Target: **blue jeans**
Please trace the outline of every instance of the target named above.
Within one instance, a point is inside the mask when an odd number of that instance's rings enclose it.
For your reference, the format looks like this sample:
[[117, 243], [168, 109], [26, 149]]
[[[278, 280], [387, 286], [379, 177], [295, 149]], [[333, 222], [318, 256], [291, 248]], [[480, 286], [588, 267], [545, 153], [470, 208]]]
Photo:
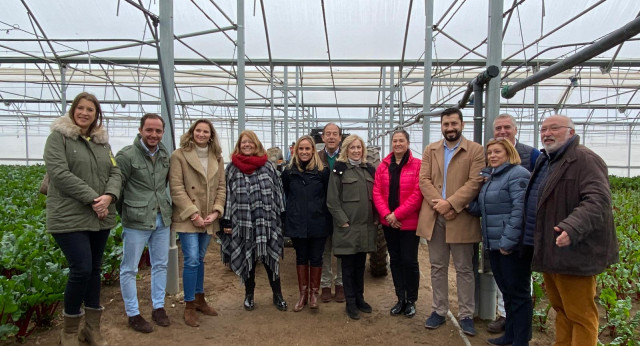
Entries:
[[60, 247], [66, 257], [69, 268], [68, 280], [66, 286], [64, 294], [64, 312], [70, 315], [80, 315], [82, 303], [87, 307], [96, 309], [100, 309], [101, 269], [102, 259], [105, 246], [107, 242], [110, 231], [106, 229], [98, 231], [79, 231], [64, 233], [54, 233], [52, 236]]
[[167, 269], [170, 234], [170, 230], [169, 226], [165, 226], [160, 213], [158, 213], [156, 219], [156, 228], [153, 230], [140, 230], [123, 227], [123, 255], [120, 268], [120, 285], [127, 316], [131, 317], [140, 314], [138, 304], [136, 285], [136, 277], [138, 270], [138, 266], [141, 256], [146, 244], [148, 244], [151, 264], [151, 296], [153, 305], [153, 309], [164, 308], [165, 293], [167, 277]]
[[212, 235], [205, 233], [185, 233], [179, 232], [178, 234], [181, 244], [183, 255], [183, 279], [184, 301], [195, 301], [195, 293], [204, 293], [203, 280], [204, 282], [204, 258]]

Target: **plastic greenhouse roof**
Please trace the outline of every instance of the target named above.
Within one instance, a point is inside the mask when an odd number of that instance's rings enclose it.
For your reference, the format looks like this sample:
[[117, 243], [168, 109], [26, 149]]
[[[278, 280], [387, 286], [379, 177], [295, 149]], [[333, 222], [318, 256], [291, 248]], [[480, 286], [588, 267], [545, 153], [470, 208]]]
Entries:
[[[247, 126], [268, 127], [273, 103], [276, 122], [282, 123], [286, 101], [289, 121], [294, 121], [296, 108], [311, 125], [329, 120], [366, 129], [369, 122], [379, 123], [392, 109], [397, 119], [409, 120], [422, 110], [425, 42], [425, 1], [401, 0], [307, 0], [244, 1]], [[159, 15], [160, 0], [7, 0], [0, 2], [0, 101], [0, 123], [5, 127], [25, 126], [18, 118], [49, 119], [61, 113], [63, 71], [68, 100], [84, 89], [98, 95], [109, 118], [136, 120], [144, 111], [160, 111], [160, 79], [152, 18]], [[237, 113], [236, 65], [237, 0], [173, 0], [176, 114], [179, 119], [207, 116], [225, 122], [231, 130]], [[640, 0], [503, 0], [502, 84], [512, 84], [557, 61], [561, 60], [635, 19], [640, 13]], [[640, 39], [638, 35], [582, 64], [539, 83], [539, 116], [559, 111], [571, 115], [577, 123], [635, 125], [640, 111]], [[434, 1], [433, 59], [431, 104], [434, 109], [455, 105], [471, 79], [486, 68], [489, 1], [468, 0]], [[534, 88], [527, 88], [510, 99], [501, 98], [501, 110], [513, 113], [524, 125], [533, 122]], [[296, 100], [296, 71], [300, 72], [298, 96]], [[271, 84], [271, 69], [273, 65], [273, 91]]]

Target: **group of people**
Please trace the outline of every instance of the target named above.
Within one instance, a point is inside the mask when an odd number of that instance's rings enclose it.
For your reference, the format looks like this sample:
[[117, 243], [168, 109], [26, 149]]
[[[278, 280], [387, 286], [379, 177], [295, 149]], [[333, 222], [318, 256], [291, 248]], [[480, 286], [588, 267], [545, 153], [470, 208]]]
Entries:
[[[180, 148], [170, 154], [161, 141], [166, 128], [160, 115], [145, 113], [133, 144], [112, 155], [99, 101], [87, 92], [75, 97], [68, 114], [55, 120], [43, 154], [50, 182], [47, 198], [47, 228], [61, 248], [70, 267], [64, 298], [62, 345], [71, 345], [83, 340], [93, 345], [107, 345], [100, 332], [100, 284], [102, 256], [117, 209], [123, 224], [123, 255], [120, 271], [121, 290], [129, 325], [136, 331], [148, 333], [154, 329], [140, 313], [136, 289], [137, 264], [147, 244], [151, 263], [152, 321], [161, 326], [171, 325], [164, 306], [171, 229], [178, 234], [183, 255], [184, 322], [190, 326], [199, 326], [199, 312], [212, 317], [218, 314], [206, 301], [204, 287], [204, 259], [213, 234], [220, 238], [222, 262], [239, 276], [245, 287], [244, 309], [254, 310], [255, 267], [260, 261], [265, 268], [276, 308], [285, 312], [288, 307], [281, 290], [280, 267], [285, 235], [291, 238], [295, 250], [299, 297], [292, 310], [319, 309], [319, 302], [346, 302], [346, 314], [354, 320], [373, 310], [363, 297], [366, 254], [376, 249], [376, 231], [381, 225], [387, 242], [397, 303], [389, 309], [391, 315], [415, 316], [420, 275], [418, 260], [419, 237], [427, 238], [433, 291], [432, 312], [424, 326], [433, 330], [445, 323], [448, 310], [448, 266], [452, 257], [456, 272], [460, 326], [465, 334], [474, 335], [474, 245], [482, 241], [505, 303], [504, 335], [488, 341], [496, 345], [526, 345], [531, 337], [532, 305], [530, 287], [531, 269], [543, 272], [549, 299], [557, 312], [556, 337], [558, 344], [596, 344], [598, 317], [594, 301], [596, 275], [618, 259], [606, 165], [601, 158], [580, 144], [571, 119], [558, 115], [546, 118], [541, 127], [542, 153], [515, 140], [516, 123], [510, 115], [500, 115], [494, 123], [496, 138], [483, 147], [462, 137], [463, 117], [459, 109], [446, 109], [441, 116], [443, 139], [427, 146], [420, 161], [411, 154], [409, 133], [399, 129], [392, 134], [392, 150], [376, 170], [366, 159], [366, 141], [354, 134], [343, 139], [340, 127], [332, 122], [323, 128], [324, 149], [317, 151], [312, 136], [300, 136], [293, 146], [289, 162], [281, 175], [267, 158], [267, 153], [254, 131], [244, 130], [238, 137], [226, 169], [217, 132], [210, 120], [198, 119], [180, 139]], [[331, 263], [335, 257], [337, 261], [336, 276]]]
[[450, 108], [441, 114], [442, 140], [428, 145], [424, 150], [420, 172], [420, 188], [424, 197], [418, 223], [418, 235], [426, 238], [428, 243], [433, 297], [432, 312], [425, 324], [426, 328], [435, 329], [445, 323], [449, 308], [448, 295], [448, 261], [453, 258], [458, 294], [458, 316], [461, 329], [466, 335], [477, 335], [472, 319], [475, 309], [474, 258], [477, 254], [476, 244], [482, 240], [483, 250], [488, 252], [491, 269], [504, 300], [504, 335], [487, 340], [492, 345], [528, 345], [532, 331], [531, 271], [542, 272], [547, 295], [556, 313], [556, 345], [596, 345], [598, 341], [598, 313], [594, 299], [596, 294], [596, 275], [618, 260], [618, 246], [613, 220], [607, 166], [600, 157], [580, 143], [571, 118], [555, 114], [544, 120], [540, 128], [540, 138], [544, 148], [540, 151], [516, 141], [517, 126], [514, 118], [507, 114], [498, 115], [493, 124], [495, 137], [486, 144], [485, 148], [464, 138], [462, 131], [465, 125], [460, 109]]

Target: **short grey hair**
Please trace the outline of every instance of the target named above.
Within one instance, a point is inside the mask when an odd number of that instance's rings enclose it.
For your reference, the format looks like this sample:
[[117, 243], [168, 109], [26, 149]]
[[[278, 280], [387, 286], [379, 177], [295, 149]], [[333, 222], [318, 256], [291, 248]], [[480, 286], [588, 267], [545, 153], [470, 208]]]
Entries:
[[493, 123], [493, 127], [495, 128], [495, 124], [497, 120], [502, 119], [508, 118], [511, 122], [513, 126], [513, 127], [517, 129], [517, 125], [516, 120], [513, 116], [507, 113], [504, 113], [499, 115], [494, 119]]

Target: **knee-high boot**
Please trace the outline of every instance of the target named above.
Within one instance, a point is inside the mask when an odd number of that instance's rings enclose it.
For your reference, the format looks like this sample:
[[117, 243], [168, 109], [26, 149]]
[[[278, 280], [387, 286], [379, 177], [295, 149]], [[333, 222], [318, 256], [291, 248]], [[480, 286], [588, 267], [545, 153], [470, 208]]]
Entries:
[[310, 288], [309, 305], [311, 309], [318, 309], [318, 297], [320, 286], [322, 270], [322, 267], [316, 267], [310, 266]]
[[306, 304], [308, 300], [309, 280], [309, 265], [296, 265], [299, 286], [299, 290], [300, 296], [298, 301], [294, 307], [294, 311], [297, 312], [301, 311]]

